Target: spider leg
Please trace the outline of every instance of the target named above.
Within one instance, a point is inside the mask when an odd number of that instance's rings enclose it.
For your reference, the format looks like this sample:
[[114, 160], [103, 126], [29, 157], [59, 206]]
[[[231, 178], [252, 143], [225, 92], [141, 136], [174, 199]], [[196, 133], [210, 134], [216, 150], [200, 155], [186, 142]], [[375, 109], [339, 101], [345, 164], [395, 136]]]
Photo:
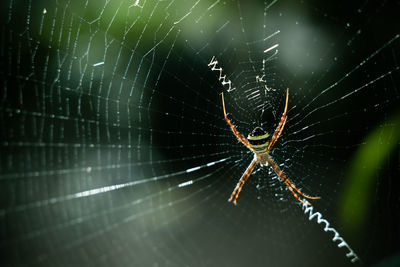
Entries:
[[307, 195], [303, 193], [291, 182], [289, 178], [286, 177], [286, 181], [285, 182], [288, 186], [289, 188], [289, 186], [294, 189], [301, 195], [306, 198], [311, 199], [320, 199], [320, 197], [314, 197]]
[[[303, 204], [305, 204], [305, 202], [301, 199], [299, 197], [289, 184], [285, 182], [286, 186], [287, 186], [294, 196], [296, 198]], [[307, 204], [307, 205], [311, 205], [308, 201]]]
[[283, 130], [284, 126], [286, 122], [287, 117], [286, 115], [288, 103], [289, 89], [290, 88], [287, 88], [286, 97], [286, 99], [284, 111], [281, 118], [280, 123], [279, 123], [277, 128], [276, 129], [268, 147], [268, 151], [270, 151], [270, 150], [273, 146], [281, 134]]
[[[278, 138], [281, 134], [283, 130], [283, 128], [286, 122], [287, 117], [285, 116], [282, 124], [278, 133], [275, 138], [274, 136], [273, 138], [272, 138], [270, 143], [268, 147], [268, 151], [270, 151], [270, 150], [276, 142]], [[277, 129], [278, 130], [280, 125], [279, 124]], [[273, 135], [275, 136], [275, 134]]]
[[236, 128], [231, 122], [228, 117], [226, 112], [224, 99], [224, 95], [222, 92], [222, 102], [224, 115], [225, 119], [229, 125], [232, 131], [238, 140], [249, 149], [251, 150], [250, 144], [249, 143], [247, 139], [241, 134], [240, 134]]
[[304, 197], [310, 199], [320, 199], [320, 197], [315, 197], [309, 196], [301, 192], [290, 180], [283, 172], [279, 167], [273, 160], [270, 156], [267, 156], [267, 160], [268, 164], [272, 167], [274, 171], [281, 179], [289, 189], [292, 193], [300, 202], [304, 204], [304, 201], [301, 200], [298, 195], [299, 194]]
[[249, 177], [257, 163], [257, 160], [254, 158], [246, 170], [237, 184], [228, 201], [232, 201], [232, 199], [234, 200], [233, 202], [236, 206], [237, 204], [237, 199], [242, 188], [244, 184]]

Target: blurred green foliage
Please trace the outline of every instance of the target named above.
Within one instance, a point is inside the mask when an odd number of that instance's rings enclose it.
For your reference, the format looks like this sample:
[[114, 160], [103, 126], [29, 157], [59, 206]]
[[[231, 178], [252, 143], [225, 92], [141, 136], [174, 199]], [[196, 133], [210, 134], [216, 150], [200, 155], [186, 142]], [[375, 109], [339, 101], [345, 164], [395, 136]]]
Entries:
[[354, 156], [350, 164], [348, 172], [346, 176], [344, 189], [339, 208], [341, 224], [346, 232], [355, 235], [362, 232], [365, 220], [367, 219], [369, 209], [373, 203], [374, 193], [374, 186], [377, 182], [378, 177], [378, 173], [385, 161], [393, 152], [397, 148], [400, 141], [400, 112], [397, 112], [380, 125], [373, 129], [365, 139], [364, 144], [359, 147]]

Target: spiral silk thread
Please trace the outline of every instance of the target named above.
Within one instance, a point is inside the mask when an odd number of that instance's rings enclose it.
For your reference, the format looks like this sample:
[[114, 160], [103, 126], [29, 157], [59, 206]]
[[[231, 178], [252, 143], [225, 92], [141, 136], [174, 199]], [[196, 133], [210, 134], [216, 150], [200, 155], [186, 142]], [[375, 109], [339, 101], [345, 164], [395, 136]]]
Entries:
[[219, 73], [219, 82], [220, 80], [223, 86], [227, 85], [229, 86], [227, 92], [230, 92], [236, 89], [237, 88], [232, 88], [232, 84], [231, 81], [226, 79], [226, 75], [222, 76], [223, 69], [221, 68], [223, 67], [217, 68], [218, 61], [215, 58], [215, 56], [213, 56], [208, 66], [210, 66], [212, 71], [218, 71]]
[[349, 258], [352, 263], [354, 263], [360, 260], [353, 250], [350, 247], [347, 243], [340, 235], [337, 230], [331, 227], [330, 228], [330, 223], [325, 219], [322, 218], [322, 213], [318, 212], [313, 213], [313, 207], [307, 200], [303, 199], [304, 203], [302, 205], [302, 210], [303, 208], [305, 214], [309, 213], [309, 218], [310, 222], [313, 218], [317, 217], [317, 223], [320, 224], [324, 223], [325, 224], [324, 231], [327, 232], [331, 232], [335, 235], [332, 239], [333, 242], [339, 241], [340, 242], [336, 245], [340, 248], [344, 247], [348, 249], [348, 253], [346, 253], [346, 257]]

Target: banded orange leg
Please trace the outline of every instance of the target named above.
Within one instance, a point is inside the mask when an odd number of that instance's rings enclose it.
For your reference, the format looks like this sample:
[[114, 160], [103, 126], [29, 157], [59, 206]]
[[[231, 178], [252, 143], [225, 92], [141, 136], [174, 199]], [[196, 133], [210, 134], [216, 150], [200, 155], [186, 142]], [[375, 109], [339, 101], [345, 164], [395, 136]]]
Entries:
[[237, 204], [237, 199], [242, 188], [244, 184], [254, 169], [254, 168], [258, 162], [256, 159], [257, 158], [254, 158], [246, 170], [237, 184], [228, 201], [232, 201], [232, 199], [234, 200], [233, 202], [236, 206]]

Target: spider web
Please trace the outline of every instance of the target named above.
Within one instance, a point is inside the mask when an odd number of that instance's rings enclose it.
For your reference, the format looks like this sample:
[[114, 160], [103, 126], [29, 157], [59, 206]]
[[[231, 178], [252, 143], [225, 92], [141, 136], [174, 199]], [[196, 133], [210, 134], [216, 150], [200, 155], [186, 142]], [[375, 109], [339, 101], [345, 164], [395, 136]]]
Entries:
[[236, 207], [226, 201], [254, 155], [236, 140], [223, 117], [220, 93], [224, 92], [228, 116], [244, 136], [260, 125], [272, 135], [280, 120], [284, 108], [285, 92], [289, 87], [288, 119], [282, 134], [270, 154], [284, 172], [306, 194], [322, 197], [312, 203], [351, 246], [364, 263], [371, 264], [392, 256], [399, 250], [399, 155], [399, 68], [400, 34], [397, 28], [399, 3], [394, 1], [374, 3], [367, 1], [244, 1], [145, 1], [141, 0], [31, 1], [2, 1], [1, 55], [0, 154], [0, 219], [2, 260], [5, 266], [114, 266], [320, 266], [352, 265], [345, 253], [318, 224], [308, 219], [298, 202], [270, 169], [257, 167], [242, 190]]

